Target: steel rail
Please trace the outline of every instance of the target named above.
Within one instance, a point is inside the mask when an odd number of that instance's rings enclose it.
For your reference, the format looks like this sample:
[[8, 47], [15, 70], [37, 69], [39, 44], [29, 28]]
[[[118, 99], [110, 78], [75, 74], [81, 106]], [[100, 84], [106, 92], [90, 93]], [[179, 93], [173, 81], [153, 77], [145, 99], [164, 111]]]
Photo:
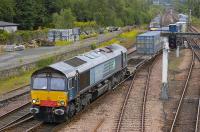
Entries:
[[35, 130], [41, 126], [44, 122], [39, 122], [39, 123], [30, 128], [25, 131], [27, 132], [31, 132]]
[[198, 108], [196, 120], [195, 131], [195, 132], [199, 132], [199, 122], [200, 108], [200, 99], [199, 97]]
[[194, 65], [195, 58], [194, 53], [193, 51], [192, 54], [192, 62], [191, 62], [188, 74], [187, 78], [185, 82], [183, 91], [180, 99], [178, 105], [175, 115], [173, 119], [173, 122], [170, 129], [170, 132], [173, 132], [176, 121], [181, 108], [181, 106], [183, 102], [184, 97], [188, 86], [188, 83], [190, 79]]
[[148, 69], [148, 74], [145, 86], [144, 97], [143, 95], [142, 109], [142, 113], [141, 118], [142, 116], [141, 123], [141, 132], [145, 132], [145, 121], [146, 111], [146, 107], [147, 97], [149, 89], [150, 76], [152, 72], [153, 66], [155, 65], [156, 61], [158, 58], [155, 58], [155, 59]]
[[139, 71], [144, 65], [145, 64], [147, 64], [144, 62], [149, 62], [153, 60], [154, 61], [158, 54], [154, 56], [150, 59], [151, 60], [145, 61], [139, 65], [138, 66], [136, 71], [132, 74], [133, 78], [131, 82], [127, 92], [121, 108], [118, 122], [117, 123], [116, 132], [119, 132], [121, 128], [121, 125], [125, 110], [127, 104], [130, 94], [131, 91], [133, 87], [134, 81], [136, 78], [136, 76]]

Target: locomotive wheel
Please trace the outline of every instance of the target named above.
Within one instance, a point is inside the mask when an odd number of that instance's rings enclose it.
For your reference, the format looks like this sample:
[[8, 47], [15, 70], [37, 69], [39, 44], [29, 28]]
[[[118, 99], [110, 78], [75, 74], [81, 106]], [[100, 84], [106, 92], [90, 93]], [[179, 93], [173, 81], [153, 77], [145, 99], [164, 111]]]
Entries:
[[68, 117], [71, 118], [75, 115], [76, 109], [74, 103], [70, 103], [68, 111]]

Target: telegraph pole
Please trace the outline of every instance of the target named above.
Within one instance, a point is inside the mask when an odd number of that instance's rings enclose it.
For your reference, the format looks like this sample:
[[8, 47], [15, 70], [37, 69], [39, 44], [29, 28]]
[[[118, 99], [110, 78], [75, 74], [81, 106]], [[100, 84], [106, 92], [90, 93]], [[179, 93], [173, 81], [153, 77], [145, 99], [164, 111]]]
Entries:
[[191, 25], [192, 21], [192, 10], [190, 8], [189, 17], [189, 25]]
[[163, 55], [162, 68], [162, 82], [161, 95], [161, 99], [164, 100], [168, 100], [168, 60], [169, 44], [167, 38], [164, 39], [163, 51]]

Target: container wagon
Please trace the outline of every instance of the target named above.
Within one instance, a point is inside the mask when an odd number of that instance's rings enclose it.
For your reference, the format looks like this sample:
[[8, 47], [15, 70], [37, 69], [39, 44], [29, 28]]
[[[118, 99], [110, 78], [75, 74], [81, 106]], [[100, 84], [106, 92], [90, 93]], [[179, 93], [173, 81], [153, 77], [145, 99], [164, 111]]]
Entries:
[[136, 41], [137, 41], [136, 43], [137, 53], [145, 54], [149, 55], [156, 54], [160, 49], [161, 51], [162, 46], [161, 42], [160, 31], [149, 31], [145, 33], [137, 36]]
[[169, 32], [169, 27], [160, 27], [162, 28], [158, 28], [153, 31], [160, 31], [163, 32], [161, 31], [168, 32]]
[[149, 26], [149, 30], [152, 31], [156, 30], [161, 27], [160, 24], [161, 18], [162, 17], [158, 16], [156, 17], [150, 22]]

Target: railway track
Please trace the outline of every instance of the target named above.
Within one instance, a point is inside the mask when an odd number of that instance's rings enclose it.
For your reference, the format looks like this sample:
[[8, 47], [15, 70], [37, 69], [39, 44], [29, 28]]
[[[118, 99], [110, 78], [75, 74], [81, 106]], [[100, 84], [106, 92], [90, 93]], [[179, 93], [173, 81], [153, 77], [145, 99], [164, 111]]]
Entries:
[[[122, 106], [117, 124], [116, 130], [117, 132], [122, 131], [144, 131], [145, 129], [145, 123], [146, 107], [147, 97], [148, 93], [150, 76], [152, 68], [155, 62], [158, 58], [157, 57], [147, 63], [149, 64], [145, 66], [143, 65], [142, 65], [138, 68], [142, 68], [139, 70], [138, 69], [134, 75], [129, 87], [124, 100]], [[134, 88], [137, 84], [137, 89], [135, 89]], [[133, 93], [133, 88], [134, 90], [134, 92]], [[132, 114], [133, 112], [134, 114], [134, 115]]]
[[[190, 42], [189, 42], [192, 49], [197, 57], [197, 58], [200, 62], [200, 39], [191, 39]], [[192, 26], [189, 28], [189, 31], [194, 32], [199, 32], [197, 29]]]
[[200, 122], [199, 117], [200, 119], [199, 115], [200, 117], [200, 99], [199, 97], [198, 107], [196, 119], [195, 130], [195, 132], [199, 132], [200, 130], [199, 126]]
[[16, 123], [31, 117], [32, 116], [29, 112], [30, 105], [32, 104], [29, 103], [25, 103], [27, 104], [20, 105], [22, 106], [14, 109], [13, 109], [5, 114], [0, 116], [0, 131], [2, 131]]
[[[196, 45], [198, 47], [197, 43], [195, 43], [195, 40], [187, 40], [187, 41], [191, 48], [192, 52], [192, 60], [188, 71], [187, 78], [185, 81], [184, 88], [183, 86], [181, 96], [179, 101], [173, 118], [172, 123], [170, 127], [170, 132], [179, 131], [193, 131], [198, 132], [199, 130], [199, 106], [200, 93], [199, 84], [198, 77], [199, 79], [199, 58], [198, 54], [196, 50], [196, 49], [200, 50], [198, 49], [200, 48], [195, 48]], [[194, 32], [194, 31], [191, 27], [190, 31]]]
[[30, 91], [30, 87], [29, 85], [25, 85], [25, 86], [20, 87], [11, 91], [9, 91], [9, 92], [2, 95], [0, 95], [0, 108], [10, 103], [11, 102], [13, 102], [13, 100], [16, 100], [20, 97], [26, 95], [28, 95]]
[[7, 131], [24, 131], [28, 132], [37, 131], [47, 131], [47, 132], [52, 130], [57, 124], [51, 124], [45, 123], [41, 121], [35, 120], [32, 114], [28, 112], [31, 104], [30, 103], [25, 105], [20, 108], [18, 108], [14, 111], [5, 115], [0, 118], [0, 132]]

